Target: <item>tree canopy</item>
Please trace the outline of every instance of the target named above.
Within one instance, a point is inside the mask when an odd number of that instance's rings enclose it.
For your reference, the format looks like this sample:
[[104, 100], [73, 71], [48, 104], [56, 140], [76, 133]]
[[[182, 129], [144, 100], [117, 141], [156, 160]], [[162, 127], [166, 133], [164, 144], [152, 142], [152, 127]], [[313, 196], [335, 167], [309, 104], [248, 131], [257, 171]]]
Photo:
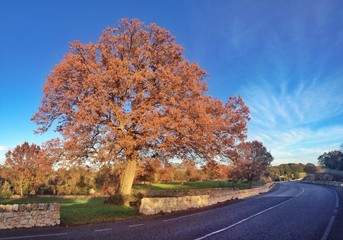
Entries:
[[343, 170], [343, 151], [337, 150], [333, 150], [335, 151], [330, 151], [326, 153], [326, 152], [319, 156], [318, 159], [319, 164], [322, 166], [330, 169]]
[[39, 183], [39, 181], [47, 176], [49, 172], [51, 165], [47, 158], [44, 155], [44, 151], [42, 151], [41, 147], [34, 144], [30, 144], [27, 142], [25, 142], [21, 145], [17, 145], [13, 150], [6, 153], [6, 159], [4, 165], [3, 177], [10, 180], [16, 191], [22, 196], [31, 194], [31, 191], [34, 190], [34, 185]]
[[307, 163], [304, 168], [304, 172], [306, 172], [308, 174], [313, 174], [317, 171], [317, 167], [313, 164], [311, 163]]
[[301, 163], [288, 163], [286, 164], [281, 164], [278, 166], [272, 166], [268, 167], [268, 171], [273, 180], [287, 179], [289, 180], [292, 179], [296, 179], [300, 177], [300, 173], [303, 173], [305, 165]]
[[[73, 42], [70, 50], [47, 78], [44, 87], [44, 95], [39, 111], [31, 118], [40, 126], [37, 132], [44, 133], [56, 123], [56, 129], [63, 136], [65, 152], [69, 159], [92, 160], [109, 164], [114, 161], [122, 161], [128, 166], [122, 175], [124, 179], [133, 179], [132, 174], [135, 170], [137, 161], [151, 157], [157, 157], [162, 160], [178, 157], [182, 158], [211, 159], [217, 155], [225, 156], [241, 141], [245, 138], [247, 129], [246, 122], [249, 118], [249, 112], [241, 97], [230, 97], [225, 105], [219, 100], [206, 95], [207, 85], [203, 80], [207, 73], [197, 65], [186, 60], [183, 55], [183, 48], [175, 42], [175, 38], [166, 30], [154, 24], [147, 26], [138, 20], [123, 19], [117, 28], [109, 28], [104, 31], [97, 43], [83, 44], [77, 41]], [[121, 192], [126, 195], [131, 188]]]
[[270, 154], [262, 143], [258, 141], [254, 141], [250, 142], [244, 142], [239, 145], [237, 155], [233, 159], [234, 172], [233, 179], [245, 179], [251, 184], [253, 180], [259, 180], [261, 176], [273, 160], [273, 156]]

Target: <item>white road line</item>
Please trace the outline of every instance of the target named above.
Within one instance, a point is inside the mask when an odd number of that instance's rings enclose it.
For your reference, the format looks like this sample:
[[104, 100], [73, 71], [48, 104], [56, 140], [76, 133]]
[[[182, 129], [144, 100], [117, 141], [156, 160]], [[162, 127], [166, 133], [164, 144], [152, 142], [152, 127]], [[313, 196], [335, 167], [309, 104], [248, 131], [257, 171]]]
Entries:
[[334, 191], [336, 196], [336, 203], [335, 207], [338, 208], [339, 206], [339, 199], [338, 195], [336, 191]]
[[332, 216], [328, 225], [321, 239], [321, 240], [325, 240], [327, 239], [330, 232], [335, 219], [335, 216]]
[[227, 230], [233, 227], [249, 220], [257, 216], [269, 211], [282, 205], [292, 200], [293, 200], [298, 197], [304, 193], [304, 189], [301, 187], [300, 187], [302, 191], [297, 195], [293, 198], [287, 200], [281, 203], [274, 206], [268, 208], [253, 215], [233, 224], [229, 226], [216, 231], [210, 233], [206, 235], [195, 239], [195, 240], [199, 240], [204, 239], [208, 237], [212, 236], [216, 234]]
[[[336, 215], [332, 216], [330, 220], [322, 237], [321, 240], [326, 240], [328, 237], [332, 227], [335, 220]], [[335, 214], [338, 212], [339, 203], [339, 199], [338, 195], [336, 191], [332, 190], [335, 193], [336, 201], [334, 213]]]
[[[198, 213], [190, 214], [174, 218], [166, 219], [167, 220], [162, 220], [162, 222], [166, 222], [178, 220], [180, 219], [194, 216], [199, 215], [210, 212], [214, 211], [218, 211], [218, 208], [215, 208], [215, 209], [204, 211]], [[290, 195], [288, 196], [281, 196], [284, 197], [297, 197], [297, 195]], [[267, 196], [254, 196], [260, 198], [268, 197], [270, 197], [266, 195]], [[283, 185], [281, 182], [279, 186], [282, 186]], [[299, 187], [303, 190], [305, 190], [301, 187]], [[275, 196], [270, 196], [271, 197], [277, 197]], [[242, 198], [241, 200], [243, 200]]]
[[52, 234], [36, 235], [21, 236], [15, 237], [10, 237], [0, 238], [0, 240], [4, 240], [19, 239], [37, 238], [44, 237], [60, 236], [68, 235], [66, 234], [68, 233], [55, 233], [57, 234]]
[[145, 225], [143, 224], [137, 224], [133, 225], [129, 225], [129, 228], [141, 226]]
[[260, 196], [260, 198], [292, 198], [296, 196], [297, 195], [267, 195], [263, 196]]
[[106, 229], [102, 229], [94, 230], [94, 232], [97, 232], [108, 231], [112, 230], [112, 228], [108, 228]]

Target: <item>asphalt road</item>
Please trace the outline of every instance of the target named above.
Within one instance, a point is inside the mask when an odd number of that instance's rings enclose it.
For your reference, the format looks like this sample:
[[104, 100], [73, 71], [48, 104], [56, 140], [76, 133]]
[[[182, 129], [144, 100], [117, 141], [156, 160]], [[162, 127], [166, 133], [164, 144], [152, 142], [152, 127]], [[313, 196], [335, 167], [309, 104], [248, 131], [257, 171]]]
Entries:
[[161, 216], [149, 217], [145, 219], [118, 222], [74, 227], [49, 227], [30, 229], [22, 229], [0, 230], [0, 240], [7, 239], [99, 239], [103, 240], [110, 239], [190, 239], [276, 239], [280, 240], [289, 239], [314, 240], [343, 239], [343, 189], [293, 182], [279, 183], [270, 193], [223, 205], [194, 211], [182, 212]]

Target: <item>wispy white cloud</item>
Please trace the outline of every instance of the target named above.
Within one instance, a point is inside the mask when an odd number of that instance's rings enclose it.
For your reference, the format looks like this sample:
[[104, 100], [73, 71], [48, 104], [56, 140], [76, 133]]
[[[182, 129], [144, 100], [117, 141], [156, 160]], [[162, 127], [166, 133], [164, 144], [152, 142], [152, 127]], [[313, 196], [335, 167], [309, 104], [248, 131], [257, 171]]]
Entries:
[[8, 148], [9, 147], [0, 145], [0, 150], [1, 152], [4, 151], [8, 150]]
[[343, 99], [340, 92], [343, 87], [343, 80], [332, 80], [320, 81], [316, 79], [308, 82], [301, 81], [291, 86], [291, 83], [284, 80], [275, 83], [268, 82], [261, 78], [257, 83], [251, 83], [243, 87], [242, 94], [248, 106], [250, 107], [252, 120], [249, 124], [249, 139], [256, 139], [263, 142], [272, 153], [275, 159], [274, 164], [279, 164], [285, 162], [300, 162], [304, 163], [309, 162], [317, 163], [317, 159], [319, 155], [326, 151], [338, 149], [339, 144], [343, 142], [343, 124], [338, 121], [333, 121], [333, 119], [343, 119]]
[[250, 107], [253, 121], [265, 127], [269, 128], [274, 127], [278, 128], [281, 124], [287, 127], [316, 122], [337, 116], [343, 113], [343, 99], [341, 96], [341, 89], [343, 89], [343, 80], [325, 81], [320, 82], [316, 80], [308, 82], [301, 81], [286, 92], [284, 88], [285, 83], [282, 81], [276, 85], [270, 82], [268, 83], [262, 79], [262, 81], [245, 86], [242, 93]]
[[326, 151], [334, 150], [339, 148], [339, 144], [343, 142], [343, 126], [333, 126], [331, 127], [321, 128], [317, 130], [312, 130], [304, 128], [293, 128], [281, 130], [272, 130], [262, 129], [256, 130], [256, 128], [252, 128], [249, 135], [250, 140], [256, 139], [263, 142], [272, 153], [275, 159], [274, 165], [287, 162], [299, 162], [306, 163], [308, 162], [317, 163], [318, 156]]

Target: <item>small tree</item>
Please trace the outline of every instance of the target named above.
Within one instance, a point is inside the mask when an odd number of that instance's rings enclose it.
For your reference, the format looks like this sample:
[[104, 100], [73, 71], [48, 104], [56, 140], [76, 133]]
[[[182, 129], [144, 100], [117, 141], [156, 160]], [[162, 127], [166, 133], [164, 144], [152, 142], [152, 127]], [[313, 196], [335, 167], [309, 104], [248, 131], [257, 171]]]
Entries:
[[317, 167], [313, 164], [311, 163], [307, 163], [304, 168], [304, 172], [306, 172], [308, 174], [313, 174], [317, 171]]
[[40, 180], [49, 174], [50, 167], [51, 165], [47, 158], [45, 158], [44, 153], [39, 146], [25, 142], [21, 145], [17, 145], [13, 151], [9, 151], [6, 153], [5, 168], [3, 172], [4, 177], [10, 180], [11, 184], [13, 185], [16, 192], [22, 196], [35, 192], [35, 188], [41, 183]]
[[273, 160], [272, 156], [263, 145], [262, 143], [257, 141], [252, 141], [254, 142], [249, 142], [241, 143], [238, 148], [238, 152], [235, 158], [232, 159], [234, 167], [233, 176], [234, 179], [246, 179], [249, 184], [250, 189], [254, 180], [259, 180], [261, 176]]
[[205, 174], [205, 178], [209, 180], [212, 180], [220, 178], [219, 165], [215, 160], [210, 160], [203, 166], [203, 170]]
[[150, 183], [155, 182], [156, 179], [157, 167], [159, 167], [159, 164], [154, 164], [154, 161], [150, 160], [152, 161], [146, 161], [138, 168], [136, 176], [136, 180], [140, 182], [146, 182]]
[[164, 164], [163, 168], [160, 169], [159, 174], [159, 178], [161, 182], [173, 182], [175, 179], [175, 173], [176, 169], [174, 165], [172, 164]]
[[318, 157], [318, 161], [321, 166], [325, 167], [330, 169], [343, 170], [343, 152], [338, 150], [334, 150], [327, 153], [326, 152]]
[[201, 175], [201, 171], [196, 165], [195, 161], [193, 160], [187, 161], [189, 160], [185, 160], [181, 163], [186, 167], [185, 175], [186, 173], [186, 180], [189, 181], [197, 181], [201, 180], [202, 176]]

